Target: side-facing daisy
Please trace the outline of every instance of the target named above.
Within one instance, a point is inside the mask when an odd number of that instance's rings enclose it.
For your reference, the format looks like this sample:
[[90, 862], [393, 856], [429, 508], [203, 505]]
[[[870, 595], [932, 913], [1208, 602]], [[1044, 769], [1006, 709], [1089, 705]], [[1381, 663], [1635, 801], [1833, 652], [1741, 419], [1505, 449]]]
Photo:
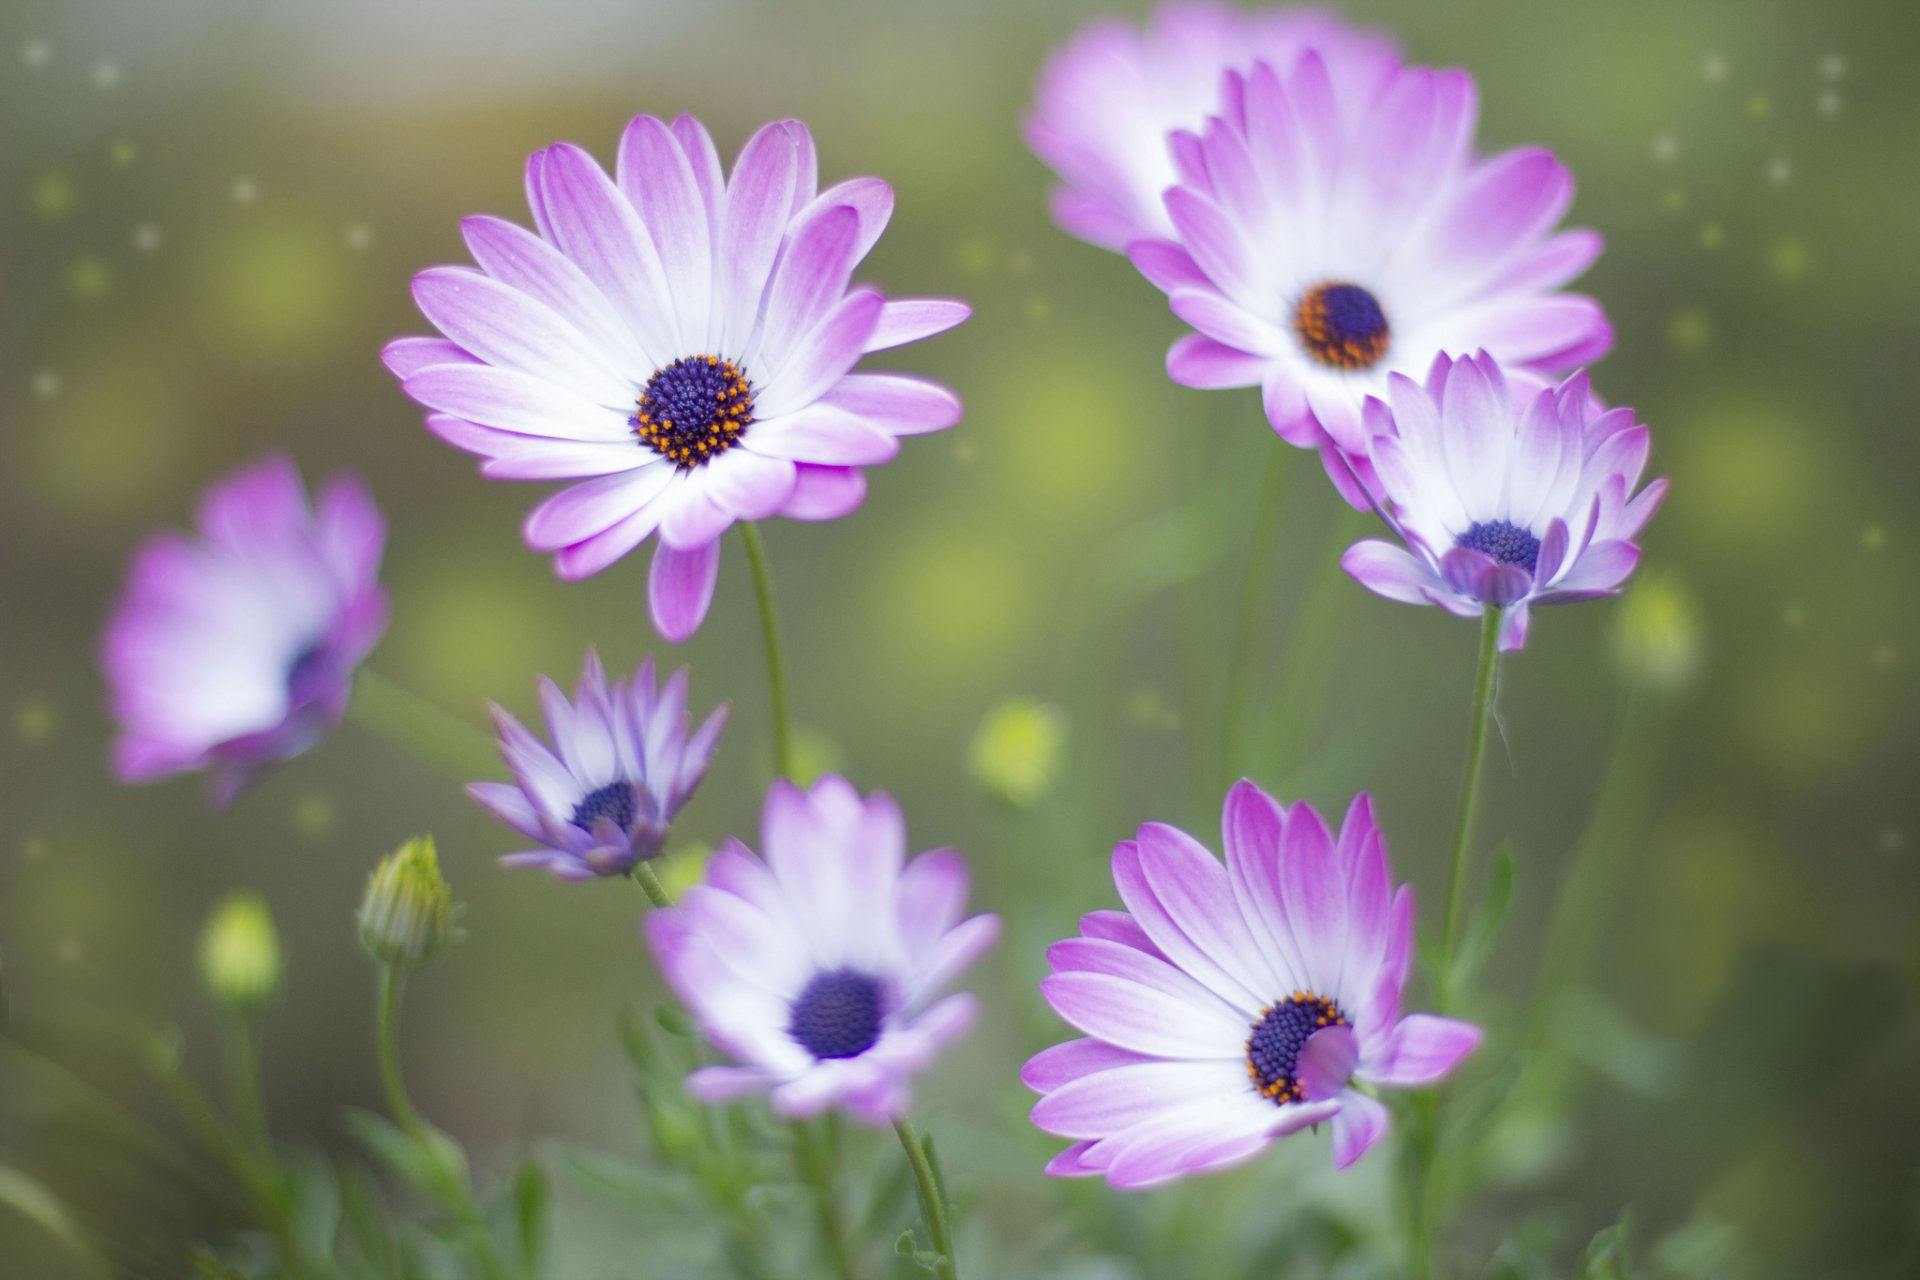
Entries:
[[223, 805], [274, 763], [302, 753], [338, 724], [345, 710], [355, 670], [385, 631], [389, 604], [378, 579], [386, 522], [357, 477], [332, 478], [312, 508], [294, 462], [278, 456], [235, 472], [210, 488], [199, 502], [198, 536], [170, 531], [153, 536], [133, 558], [129, 578], [102, 639], [101, 659], [120, 733], [113, 747], [113, 767], [120, 780], [134, 783], [187, 771], [207, 770], [215, 802]]
[[1414, 948], [1414, 903], [1410, 887], [1392, 888], [1385, 845], [1365, 794], [1353, 801], [1337, 840], [1310, 805], [1283, 806], [1248, 781], [1231, 788], [1223, 810], [1226, 865], [1184, 832], [1152, 823], [1115, 849], [1112, 867], [1126, 912], [1098, 911], [1082, 918], [1082, 935], [1051, 947], [1042, 993], [1057, 1013], [1088, 1036], [1047, 1049], [1026, 1064], [1022, 1080], [1043, 1096], [1031, 1113], [1038, 1128], [1076, 1141], [1046, 1168], [1057, 1176], [1104, 1176], [1116, 1188], [1146, 1187], [1244, 1162], [1281, 1136], [1330, 1122], [1334, 1165], [1343, 1169], [1363, 1155], [1388, 1126], [1388, 1112], [1365, 1088], [1425, 1086], [1445, 1077], [1478, 1043], [1481, 1032], [1469, 1024], [1423, 1014], [1400, 1015], [1401, 996]]
[[461, 226], [478, 268], [435, 267], [416, 276], [413, 296], [445, 338], [402, 338], [388, 345], [382, 356], [443, 440], [485, 458], [482, 474], [506, 480], [581, 480], [535, 507], [523, 529], [529, 547], [555, 553], [556, 572], [573, 580], [598, 572], [658, 532], [649, 596], [656, 627], [675, 642], [697, 631], [712, 597], [721, 535], [735, 520], [835, 518], [856, 509], [866, 492], [862, 468], [893, 458], [901, 436], [943, 429], [960, 419], [960, 401], [945, 387], [912, 376], [851, 372], [862, 356], [945, 331], [968, 317], [964, 303], [940, 299], [890, 300], [850, 279], [892, 215], [893, 191], [877, 178], [856, 178], [818, 192], [814, 140], [798, 120], [770, 123], [749, 140], [727, 178], [705, 127], [687, 115], [668, 123], [643, 115], [626, 128], [611, 179], [584, 149], [562, 142], [532, 155], [525, 180], [537, 234], [493, 217], [469, 217]]
[[1525, 645], [1532, 605], [1564, 603], [1617, 593], [1640, 557], [1635, 540], [1666, 491], [1664, 478], [1635, 491], [1649, 455], [1650, 435], [1629, 409], [1597, 410], [1584, 372], [1537, 393], [1519, 409], [1500, 366], [1483, 351], [1471, 359], [1436, 358], [1423, 385], [1397, 373], [1388, 378], [1385, 401], [1370, 398], [1365, 409], [1371, 461], [1381, 490], [1381, 512], [1398, 531], [1406, 547], [1369, 539], [1348, 548], [1342, 566], [1363, 585], [1386, 598], [1417, 604], [1437, 604], [1462, 617], [1479, 617], [1487, 606], [1504, 607], [1499, 648], [1514, 651]]
[[966, 863], [952, 850], [932, 851], [905, 862], [906, 834], [899, 808], [883, 793], [863, 799], [845, 779], [828, 775], [807, 791], [781, 780], [768, 792], [763, 825], [764, 862], [735, 840], [718, 851], [680, 905], [649, 914], [645, 929], [667, 980], [699, 1020], [708, 1039], [738, 1063], [705, 1067], [688, 1078], [693, 1095], [709, 1102], [765, 1090], [782, 1115], [802, 1116], [841, 1106], [866, 1123], [884, 1124], [905, 1112], [909, 1079], [971, 1025], [977, 1008], [971, 994], [938, 994], [998, 937], [999, 922], [992, 914], [962, 918], [968, 887]]
[[622, 875], [661, 852], [672, 822], [703, 780], [728, 713], [719, 707], [690, 735], [685, 668], [657, 686], [652, 658], [643, 661], [632, 682], [609, 682], [596, 652], [590, 652], [573, 702], [544, 675], [539, 680], [540, 703], [553, 742], [550, 749], [505, 709], [492, 706], [502, 757], [514, 776], [514, 783], [478, 782], [467, 786], [472, 798], [543, 848], [504, 856], [504, 865], [540, 867], [563, 879], [577, 880]]
[[1133, 263], [1169, 296], [1171, 309], [1196, 330], [1169, 349], [1168, 374], [1184, 385], [1205, 388], [1260, 386], [1269, 422], [1287, 442], [1321, 450], [1331, 477], [1355, 506], [1367, 504], [1362, 405], [1395, 371], [1418, 376], [1438, 353], [1489, 349], [1515, 377], [1537, 385], [1606, 353], [1613, 334], [1597, 302], [1559, 290], [1588, 266], [1603, 246], [1597, 233], [1554, 230], [1573, 197], [1573, 177], [1550, 152], [1526, 147], [1481, 160], [1473, 154], [1476, 88], [1465, 71], [1398, 67], [1360, 95], [1311, 49], [1291, 62], [1266, 62], [1227, 77], [1221, 110], [1200, 133], [1175, 137], [1181, 182], [1165, 196], [1174, 235], [1131, 243]]
[[1144, 30], [1114, 18], [1090, 23], [1048, 61], [1037, 86], [1036, 103], [1023, 128], [1028, 145], [1063, 180], [1050, 197], [1054, 220], [1070, 234], [1101, 247], [1121, 250], [1138, 237], [1174, 235], [1161, 195], [1178, 180], [1170, 136], [1180, 130], [1198, 131], [1220, 107], [1223, 74], [1230, 69], [1246, 71], [1259, 59], [1287, 66], [1307, 47], [1320, 49], [1333, 75], [1347, 81], [1345, 98], [1365, 102], [1373, 86], [1398, 64], [1393, 41], [1381, 33], [1351, 29], [1330, 13], [1313, 9], [1275, 9], [1250, 13], [1209, 4], [1168, 4], [1157, 10]]

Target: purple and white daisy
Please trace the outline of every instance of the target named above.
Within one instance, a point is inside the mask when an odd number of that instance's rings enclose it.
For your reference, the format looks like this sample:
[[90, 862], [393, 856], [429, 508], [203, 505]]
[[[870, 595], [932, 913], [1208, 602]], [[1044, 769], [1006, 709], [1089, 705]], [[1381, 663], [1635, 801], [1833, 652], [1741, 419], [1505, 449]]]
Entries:
[[1597, 302], [1562, 290], [1603, 248], [1600, 236], [1586, 230], [1554, 231], [1574, 195], [1572, 175], [1549, 151], [1525, 147], [1482, 160], [1473, 153], [1477, 90], [1466, 72], [1402, 66], [1358, 89], [1316, 51], [1289, 62], [1264, 62], [1226, 77], [1221, 109], [1202, 130], [1173, 138], [1181, 182], [1164, 197], [1175, 234], [1129, 244], [1134, 264], [1169, 296], [1171, 309], [1197, 331], [1174, 343], [1166, 365], [1173, 380], [1197, 388], [1260, 386], [1270, 425], [1289, 443], [1320, 450], [1336, 485], [1354, 506], [1366, 506], [1366, 436], [1360, 408], [1396, 372], [1419, 376], [1438, 353], [1486, 349], [1506, 366], [1519, 391], [1538, 387], [1608, 351], [1613, 334]]
[[866, 1123], [883, 1124], [905, 1112], [909, 1079], [971, 1025], [977, 1009], [972, 995], [938, 993], [998, 937], [999, 919], [985, 914], [961, 919], [969, 886], [966, 864], [956, 852], [940, 849], [905, 861], [905, 825], [896, 803], [879, 792], [863, 799], [845, 779], [828, 775], [808, 790], [778, 780], [768, 794], [763, 823], [764, 861], [733, 840], [708, 861], [704, 883], [690, 890], [679, 905], [649, 914], [645, 929], [667, 980], [699, 1020], [708, 1039], [737, 1063], [702, 1067], [687, 1080], [693, 1095], [708, 1102], [769, 1090], [775, 1111], [794, 1118], [841, 1106]]
[[1082, 935], [1051, 947], [1042, 993], [1060, 1015], [1088, 1036], [1046, 1049], [1027, 1063], [1021, 1078], [1042, 1096], [1031, 1116], [1041, 1129], [1076, 1141], [1046, 1167], [1056, 1176], [1103, 1176], [1116, 1188], [1142, 1188], [1243, 1162], [1281, 1136], [1330, 1121], [1335, 1168], [1350, 1166], [1384, 1133], [1388, 1112], [1363, 1086], [1418, 1087], [1443, 1079], [1479, 1042], [1481, 1032], [1469, 1024], [1423, 1014], [1401, 1015], [1400, 1001], [1414, 947], [1414, 902], [1410, 886], [1393, 890], [1385, 845], [1366, 795], [1355, 798], [1337, 839], [1307, 803], [1286, 807], [1244, 780], [1229, 791], [1222, 814], [1226, 865], [1184, 832], [1152, 823], [1115, 849], [1112, 867], [1126, 912], [1101, 911], [1082, 917]]
[[897, 374], [851, 372], [862, 356], [944, 332], [970, 314], [965, 303], [941, 299], [889, 299], [850, 280], [892, 215], [893, 193], [879, 178], [856, 178], [818, 192], [814, 140], [798, 120], [770, 123], [747, 141], [728, 179], [705, 127], [687, 115], [668, 123], [642, 115], [625, 129], [612, 178], [580, 147], [561, 142], [531, 156], [525, 181], [538, 235], [495, 217], [469, 217], [461, 227], [478, 267], [434, 267], [414, 278], [414, 297], [445, 338], [399, 338], [382, 353], [408, 395], [431, 410], [426, 425], [447, 442], [485, 458], [481, 473], [501, 480], [581, 479], [534, 508], [523, 529], [529, 547], [555, 553], [556, 572], [572, 580], [598, 572], [658, 532], [649, 598], [656, 628], [676, 642], [697, 631], [712, 597], [722, 533], [736, 520], [837, 518], [856, 509], [866, 493], [862, 467], [890, 460], [903, 436], [951, 427], [962, 413], [957, 396], [933, 382]]
[[1036, 104], [1023, 129], [1029, 147], [1063, 179], [1050, 198], [1055, 221], [1070, 234], [1101, 247], [1122, 251], [1134, 239], [1175, 235], [1161, 195], [1179, 179], [1169, 136], [1180, 130], [1198, 131], [1219, 108], [1223, 72], [1249, 69], [1258, 59], [1289, 66], [1307, 47], [1320, 50], [1334, 76], [1352, 82], [1343, 97], [1364, 102], [1374, 84], [1398, 64], [1393, 41], [1381, 33], [1351, 29], [1330, 13], [1312, 9], [1281, 9], [1249, 13], [1208, 4], [1170, 4], [1158, 9], [1144, 30], [1114, 18], [1090, 23], [1047, 62], [1037, 87]]
[[469, 783], [469, 795], [517, 831], [542, 845], [541, 849], [505, 855], [503, 865], [543, 868], [560, 879], [577, 880], [623, 875], [662, 852], [672, 821], [703, 780], [728, 713], [719, 707], [691, 734], [685, 668], [657, 686], [652, 658], [643, 661], [632, 682], [609, 683], [597, 653], [590, 651], [573, 702], [544, 675], [539, 680], [540, 702], [552, 740], [551, 749], [501, 706], [492, 706], [501, 754], [516, 781]]
[[113, 768], [122, 781], [139, 782], [186, 771], [207, 770], [216, 804], [224, 804], [273, 764], [302, 753], [338, 724], [345, 710], [355, 670], [385, 631], [389, 604], [378, 579], [386, 522], [357, 477], [334, 477], [312, 508], [294, 462], [277, 456], [237, 471], [211, 487], [199, 502], [198, 536], [170, 531], [153, 536], [134, 556], [126, 585], [103, 637], [101, 659], [120, 733], [113, 747]]
[[1414, 604], [1436, 604], [1461, 617], [1479, 617], [1487, 605], [1504, 607], [1499, 644], [1503, 652], [1521, 649], [1528, 633], [1531, 605], [1578, 601], [1617, 593], [1640, 557], [1635, 540], [1666, 491], [1664, 478], [1635, 491], [1648, 458], [1651, 438], [1630, 409], [1598, 410], [1584, 372], [1534, 395], [1519, 409], [1500, 366], [1484, 352], [1473, 358], [1436, 358], [1424, 385], [1397, 373], [1388, 377], [1385, 400], [1369, 399], [1365, 411], [1371, 461], [1381, 490], [1381, 509], [1406, 546], [1375, 540], [1357, 542], [1342, 557], [1345, 570], [1369, 589], [1387, 598]]

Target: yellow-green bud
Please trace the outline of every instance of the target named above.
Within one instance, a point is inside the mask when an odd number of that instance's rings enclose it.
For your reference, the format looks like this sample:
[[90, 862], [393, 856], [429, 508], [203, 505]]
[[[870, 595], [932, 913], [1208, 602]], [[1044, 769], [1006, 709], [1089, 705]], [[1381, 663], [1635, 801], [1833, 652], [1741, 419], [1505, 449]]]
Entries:
[[383, 965], [410, 969], [423, 963], [456, 936], [457, 907], [439, 868], [434, 840], [429, 834], [412, 839], [381, 861], [370, 878], [357, 918], [361, 941], [370, 954]]
[[990, 708], [975, 734], [970, 747], [970, 764], [975, 781], [993, 796], [1017, 808], [1028, 808], [1045, 797], [1053, 786], [1062, 763], [1067, 733], [1066, 721], [1057, 707], [1027, 699], [1008, 699]]
[[267, 902], [258, 893], [240, 892], [229, 895], [214, 909], [202, 932], [199, 955], [203, 980], [219, 1003], [239, 1013], [253, 1013], [267, 1004], [276, 992], [281, 974], [282, 956], [279, 940]]
[[1625, 594], [1613, 623], [1611, 642], [1614, 658], [1625, 679], [1659, 694], [1676, 694], [1692, 684], [1702, 661], [1703, 629], [1696, 600], [1681, 580], [1669, 573], [1642, 573]]

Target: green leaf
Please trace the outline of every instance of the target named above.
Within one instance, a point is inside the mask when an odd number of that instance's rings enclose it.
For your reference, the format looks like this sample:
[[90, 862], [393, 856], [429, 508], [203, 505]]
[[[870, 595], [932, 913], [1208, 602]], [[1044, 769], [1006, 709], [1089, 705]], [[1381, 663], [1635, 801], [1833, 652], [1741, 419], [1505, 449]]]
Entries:
[[1629, 1256], [1631, 1225], [1631, 1208], [1623, 1210], [1618, 1222], [1599, 1231], [1589, 1244], [1583, 1257], [1579, 1274], [1581, 1280], [1630, 1280], [1632, 1267]]
[[9, 1165], [0, 1165], [0, 1205], [25, 1217], [56, 1239], [85, 1264], [87, 1274], [105, 1274], [106, 1270], [74, 1219], [60, 1200], [41, 1183]]
[[1496, 855], [1490, 872], [1486, 892], [1468, 927], [1455, 960], [1454, 989], [1458, 990], [1467, 983], [1491, 955], [1504, 929], [1511, 905], [1516, 871], [1516, 861], [1511, 846], [1503, 846]]
[[429, 1128], [423, 1143], [385, 1118], [365, 1111], [349, 1110], [345, 1117], [348, 1129], [395, 1177], [448, 1209], [460, 1210], [468, 1165], [463, 1151], [450, 1136]]
[[341, 1191], [333, 1166], [321, 1156], [299, 1151], [288, 1158], [292, 1194], [291, 1229], [300, 1252], [323, 1259], [334, 1253], [342, 1211]]
[[525, 1269], [531, 1274], [538, 1274], [543, 1248], [544, 1225], [551, 1198], [549, 1180], [544, 1170], [535, 1160], [522, 1161], [512, 1180], [512, 1199], [519, 1252]]
[[918, 1253], [918, 1249], [914, 1231], [910, 1228], [901, 1233], [896, 1239], [894, 1247], [896, 1254], [905, 1257], [913, 1257]]

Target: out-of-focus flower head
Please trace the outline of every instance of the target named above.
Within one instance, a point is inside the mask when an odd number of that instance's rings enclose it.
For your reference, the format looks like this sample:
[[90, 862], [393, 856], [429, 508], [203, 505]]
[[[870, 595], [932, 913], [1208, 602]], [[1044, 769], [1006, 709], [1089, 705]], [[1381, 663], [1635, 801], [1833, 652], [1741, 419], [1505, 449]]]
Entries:
[[1366, 407], [1370, 454], [1385, 514], [1405, 545], [1366, 539], [1347, 550], [1342, 566], [1363, 585], [1386, 598], [1417, 604], [1437, 604], [1460, 617], [1479, 617], [1486, 606], [1504, 607], [1499, 647], [1509, 652], [1525, 645], [1532, 605], [1564, 603], [1616, 594], [1639, 560], [1636, 538], [1665, 493], [1666, 481], [1656, 480], [1635, 492], [1650, 452], [1650, 434], [1629, 409], [1596, 410], [1584, 372], [1539, 393], [1519, 408], [1499, 365], [1485, 352], [1467, 359], [1436, 358], [1423, 385], [1396, 373], [1389, 379], [1385, 400], [1371, 399]]
[[382, 859], [371, 876], [356, 917], [363, 947], [382, 965], [402, 969], [418, 967], [459, 936], [457, 921], [460, 910], [439, 867], [435, 842], [430, 834], [410, 839], [394, 853]]
[[551, 749], [502, 707], [493, 707], [501, 754], [516, 780], [512, 783], [480, 782], [468, 786], [470, 796], [542, 848], [505, 856], [505, 865], [540, 867], [561, 878], [579, 880], [627, 874], [637, 863], [661, 853], [673, 819], [703, 780], [728, 712], [719, 707], [693, 733], [687, 709], [687, 673], [683, 668], [658, 685], [651, 658], [643, 661], [632, 682], [609, 683], [597, 654], [590, 652], [573, 702], [549, 679], [540, 678], [540, 700], [552, 741]]
[[207, 921], [201, 936], [199, 956], [203, 982], [221, 1005], [242, 1015], [251, 1014], [268, 1005], [278, 988], [282, 966], [281, 946], [267, 901], [255, 892], [238, 892], [223, 898]]
[[1477, 89], [1465, 71], [1393, 66], [1365, 81], [1341, 74], [1337, 60], [1311, 49], [1291, 59], [1256, 63], [1248, 74], [1229, 73], [1220, 108], [1202, 129], [1174, 135], [1180, 182], [1165, 197], [1173, 234], [1133, 241], [1127, 248], [1135, 265], [1169, 296], [1170, 308], [1196, 330], [1169, 349], [1167, 372], [1181, 384], [1199, 388], [1260, 387], [1269, 424], [1289, 443], [1319, 451], [1335, 484], [1356, 508], [1369, 502], [1363, 403], [1397, 373], [1420, 377], [1437, 354], [1488, 350], [1506, 367], [1517, 394], [1525, 395], [1608, 351], [1613, 334], [1597, 302], [1562, 290], [1603, 248], [1594, 232], [1555, 230], [1573, 198], [1573, 176], [1550, 152], [1526, 147], [1483, 159], [1473, 153]]
[[732, 841], [710, 858], [703, 883], [689, 891], [679, 905], [647, 916], [647, 934], [666, 978], [698, 1020], [706, 1037], [736, 1062], [700, 1069], [687, 1080], [693, 1095], [709, 1102], [764, 1091], [781, 1115], [804, 1116], [837, 1107], [877, 1125], [905, 1112], [911, 1079], [971, 1025], [977, 1009], [972, 995], [939, 993], [999, 936], [999, 920], [990, 914], [962, 918], [969, 884], [965, 862], [951, 850], [927, 852], [907, 862], [905, 825], [897, 805], [883, 793], [864, 798], [843, 778], [829, 774], [807, 791], [782, 780], [768, 794], [763, 827], [764, 860]]
[[1355, 799], [1337, 838], [1308, 804], [1285, 807], [1245, 780], [1229, 791], [1222, 816], [1226, 863], [1174, 827], [1151, 823], [1114, 850], [1114, 875], [1126, 912], [1102, 911], [1083, 916], [1081, 935], [1051, 947], [1042, 995], [1087, 1038], [1056, 1045], [1028, 1061], [1022, 1079], [1042, 1096], [1031, 1116], [1040, 1129], [1074, 1140], [1046, 1169], [1055, 1176], [1103, 1176], [1117, 1188], [1147, 1187], [1244, 1162], [1284, 1135], [1330, 1122], [1335, 1168], [1349, 1167], [1385, 1132], [1386, 1107], [1356, 1086], [1420, 1087], [1441, 1080], [1479, 1043], [1481, 1032], [1469, 1024], [1423, 1014], [1401, 1015], [1401, 996], [1414, 952], [1414, 903], [1411, 888], [1393, 889], [1384, 842], [1365, 794]]
[[345, 710], [355, 669], [385, 632], [389, 604], [377, 576], [385, 539], [385, 522], [359, 479], [335, 477], [312, 508], [295, 465], [282, 456], [237, 471], [209, 489], [200, 502], [197, 535], [163, 531], [140, 548], [103, 639], [101, 657], [119, 730], [112, 764], [121, 781], [138, 782], [187, 771], [207, 771], [216, 803], [225, 804], [273, 764], [302, 753], [338, 724]]
[[554, 554], [556, 572], [571, 580], [595, 574], [658, 532], [649, 593], [654, 625], [674, 642], [690, 637], [705, 617], [717, 577], [720, 537], [736, 520], [837, 518], [857, 508], [866, 493], [863, 467], [890, 461], [902, 437], [952, 426], [962, 411], [952, 391], [914, 376], [851, 372], [864, 355], [941, 333], [968, 317], [966, 304], [946, 299], [890, 299], [851, 278], [891, 218], [893, 190], [878, 178], [855, 178], [819, 192], [814, 139], [798, 120], [768, 124], [748, 140], [728, 178], [706, 129], [689, 115], [667, 122], [642, 115], [625, 129], [612, 178], [582, 148], [561, 142], [530, 157], [526, 182], [535, 232], [493, 217], [469, 217], [461, 226], [478, 267], [434, 267], [415, 277], [414, 299], [445, 338], [402, 338], [382, 354], [441, 439], [486, 459], [482, 474], [499, 479], [577, 481], [534, 508], [523, 529], [529, 547]]
[[1165, 4], [1143, 29], [1113, 17], [1091, 23], [1048, 60], [1023, 132], [1032, 150], [1063, 179], [1051, 198], [1054, 219], [1073, 236], [1115, 251], [1144, 236], [1169, 237], [1175, 232], [1161, 197], [1180, 178], [1171, 142], [1177, 130], [1198, 131], [1220, 108], [1223, 77], [1229, 69], [1245, 72], [1262, 59], [1286, 67], [1308, 48], [1319, 49], [1334, 75], [1351, 79], [1355, 96], [1398, 63], [1392, 39], [1382, 33], [1352, 29], [1328, 12], [1300, 7], [1249, 12], [1208, 4]]

